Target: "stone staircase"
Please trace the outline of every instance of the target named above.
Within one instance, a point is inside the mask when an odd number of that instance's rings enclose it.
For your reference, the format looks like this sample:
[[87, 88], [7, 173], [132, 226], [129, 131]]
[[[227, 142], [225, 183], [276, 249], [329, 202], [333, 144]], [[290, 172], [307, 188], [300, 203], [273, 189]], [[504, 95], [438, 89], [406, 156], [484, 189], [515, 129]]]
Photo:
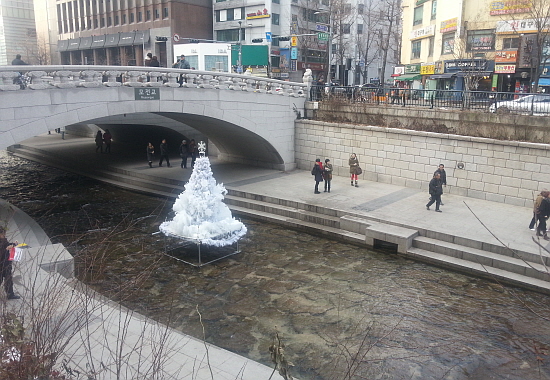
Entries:
[[[528, 288], [541, 292], [550, 293], [550, 255], [544, 252], [537, 254], [510, 249], [506, 247], [439, 232], [377, 219], [363, 213], [354, 213], [349, 211], [248, 192], [226, 186], [228, 191], [224, 201], [235, 214], [258, 220], [277, 224], [290, 228], [361, 246], [372, 247], [383, 243], [406, 257], [473, 275]], [[140, 172], [125, 170], [114, 167], [101, 167], [86, 165], [77, 161], [68, 164], [65, 159], [41, 150], [18, 145], [9, 149], [19, 156], [80, 174], [131, 190], [174, 198], [183, 191], [184, 182]]]

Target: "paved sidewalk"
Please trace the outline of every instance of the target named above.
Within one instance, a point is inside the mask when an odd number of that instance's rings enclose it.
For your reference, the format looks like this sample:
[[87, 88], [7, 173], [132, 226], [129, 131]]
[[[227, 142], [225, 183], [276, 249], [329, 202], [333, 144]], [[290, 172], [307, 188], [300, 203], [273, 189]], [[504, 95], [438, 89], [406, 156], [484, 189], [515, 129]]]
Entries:
[[[212, 158], [212, 170], [217, 181], [222, 183], [228, 188], [313, 204], [323, 205], [338, 209], [364, 214], [370, 217], [402, 224], [419, 229], [425, 229], [484, 242], [499, 244], [499, 240], [509, 247], [528, 252], [538, 253], [540, 249], [532, 240], [534, 233], [527, 228], [533, 214], [530, 208], [447, 194], [442, 195], [443, 203], [441, 214], [426, 210], [425, 205], [428, 200], [427, 183], [426, 190], [407, 188], [389, 184], [360, 180], [358, 188], [352, 187], [347, 176], [334, 176], [331, 193], [313, 194], [314, 182], [309, 170], [297, 170], [290, 172], [285, 172], [220, 162]], [[147, 175], [185, 181], [190, 177], [191, 169], [180, 169], [180, 158], [175, 156], [171, 158], [172, 167], [159, 167], [155, 161], [153, 169], [148, 167], [143, 147], [134, 154], [135, 148], [113, 144], [112, 154], [95, 154], [94, 138], [85, 138], [66, 134], [66, 140], [62, 140], [59, 134], [37, 136], [28, 140], [22, 144], [53, 152], [70, 160], [79, 160], [89, 165], [108, 165]], [[541, 240], [543, 245], [550, 249], [548, 242]], [[339, 169], [344, 173], [348, 172], [348, 167]], [[534, 196], [541, 190], [533, 189]]]

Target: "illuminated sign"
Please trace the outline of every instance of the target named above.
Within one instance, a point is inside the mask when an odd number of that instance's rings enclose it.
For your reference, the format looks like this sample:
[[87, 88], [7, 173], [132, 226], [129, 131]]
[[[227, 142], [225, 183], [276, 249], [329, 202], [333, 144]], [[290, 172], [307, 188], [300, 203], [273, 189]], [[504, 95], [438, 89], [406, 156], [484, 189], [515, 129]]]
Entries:
[[505, 63], [516, 63], [518, 54], [517, 50], [512, 50], [514, 51], [496, 51], [495, 54], [495, 62]]
[[531, 0], [502, 0], [498, 1], [494, 1], [490, 3], [490, 15], [516, 14], [517, 13], [526, 13], [530, 11], [532, 5]]
[[447, 20], [441, 22], [440, 27], [440, 33], [445, 33], [447, 32], [456, 31], [458, 27], [458, 18], [455, 18]]
[[428, 75], [435, 74], [435, 63], [425, 63], [421, 64], [420, 73], [422, 75]]
[[501, 73], [510, 74], [515, 73], [516, 69], [516, 65], [514, 64], [495, 64], [495, 67], [494, 72], [497, 73]]
[[250, 19], [269, 18], [270, 16], [270, 14], [269, 14], [267, 9], [264, 8], [263, 10], [258, 10], [257, 12], [253, 13], [247, 13], [246, 18], [246, 19]]

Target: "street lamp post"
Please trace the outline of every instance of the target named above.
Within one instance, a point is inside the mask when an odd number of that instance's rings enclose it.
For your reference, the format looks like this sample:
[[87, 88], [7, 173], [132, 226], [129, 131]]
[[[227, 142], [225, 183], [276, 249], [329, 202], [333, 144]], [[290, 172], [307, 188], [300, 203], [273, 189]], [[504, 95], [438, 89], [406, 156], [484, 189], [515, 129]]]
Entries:
[[332, 48], [332, 26], [330, 20], [331, 20], [330, 15], [330, 11], [326, 10], [322, 10], [314, 13], [315, 15], [327, 13], [328, 15], [328, 24], [327, 22], [328, 30], [328, 39], [327, 44], [328, 42], [327, 56], [328, 54], [327, 61], [327, 68], [326, 83], [331, 84], [331, 70]]
[[242, 22], [240, 21], [238, 21], [239, 27], [239, 42], [238, 61], [237, 73], [241, 73], [243, 72], [242, 65], [242, 25], [241, 27]]

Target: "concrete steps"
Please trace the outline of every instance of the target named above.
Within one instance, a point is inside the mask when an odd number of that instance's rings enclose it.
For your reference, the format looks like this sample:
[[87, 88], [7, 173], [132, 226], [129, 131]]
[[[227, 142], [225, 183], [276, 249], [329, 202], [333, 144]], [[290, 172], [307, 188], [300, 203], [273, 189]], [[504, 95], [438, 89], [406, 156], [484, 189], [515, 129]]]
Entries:
[[[475, 240], [440, 232], [373, 218], [363, 213], [355, 213], [338, 209], [243, 191], [228, 186], [225, 202], [235, 214], [258, 220], [277, 224], [290, 228], [320, 235], [360, 246], [373, 246], [378, 242], [392, 243], [399, 253], [411, 258], [463, 272], [526, 287], [543, 292], [550, 293], [550, 261], [550, 255], [518, 251], [499, 245]], [[22, 146], [15, 146], [9, 150], [20, 156], [135, 191], [173, 198], [177, 197], [183, 190], [184, 182], [157, 176], [146, 171], [133, 171], [110, 166], [103, 167], [87, 165], [77, 161], [68, 164], [63, 157], [39, 149]]]

